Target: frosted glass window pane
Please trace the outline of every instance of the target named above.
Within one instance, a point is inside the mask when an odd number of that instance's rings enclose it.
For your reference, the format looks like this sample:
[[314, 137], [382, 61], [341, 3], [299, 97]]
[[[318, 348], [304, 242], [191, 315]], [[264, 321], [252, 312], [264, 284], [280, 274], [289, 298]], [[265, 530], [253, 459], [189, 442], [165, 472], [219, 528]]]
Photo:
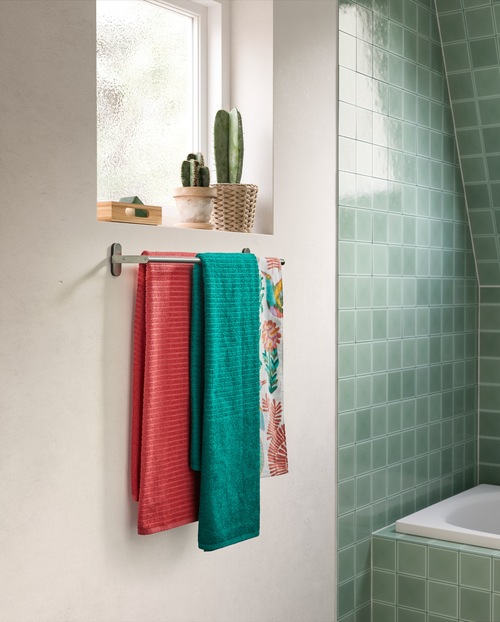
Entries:
[[180, 165], [186, 154], [196, 148], [194, 140], [193, 119], [197, 111], [193, 111], [193, 46], [194, 18], [142, 0], [97, 0], [97, 89], [98, 201], [117, 200], [121, 197], [136, 195], [146, 204], [162, 206], [170, 202], [173, 188], [180, 185]]

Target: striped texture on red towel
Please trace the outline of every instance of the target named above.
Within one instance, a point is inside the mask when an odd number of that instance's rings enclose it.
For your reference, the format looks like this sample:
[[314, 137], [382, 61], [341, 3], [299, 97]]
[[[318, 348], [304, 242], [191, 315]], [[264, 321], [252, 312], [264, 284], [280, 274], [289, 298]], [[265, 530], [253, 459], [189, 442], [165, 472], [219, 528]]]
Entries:
[[[131, 474], [132, 496], [138, 503], [138, 533], [144, 535], [174, 528], [197, 520], [199, 491], [199, 474], [192, 471], [189, 465], [190, 421], [189, 380], [189, 354], [192, 274], [193, 263], [149, 263], [139, 265], [134, 323], [134, 347], [131, 452]], [[194, 256], [190, 253], [151, 253], [144, 251], [149, 256]]]

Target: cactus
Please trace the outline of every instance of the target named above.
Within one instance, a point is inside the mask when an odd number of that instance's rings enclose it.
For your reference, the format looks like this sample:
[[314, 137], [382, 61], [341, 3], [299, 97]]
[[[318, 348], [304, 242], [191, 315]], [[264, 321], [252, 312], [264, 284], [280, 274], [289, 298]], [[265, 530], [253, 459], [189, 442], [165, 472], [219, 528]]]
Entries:
[[240, 183], [242, 172], [244, 149], [242, 121], [240, 112], [234, 107], [230, 112], [223, 110], [219, 110], [216, 115], [214, 125], [214, 142], [215, 160], [218, 183]]
[[204, 156], [199, 152], [195, 154], [190, 153], [182, 163], [181, 170], [181, 178], [183, 186], [199, 186], [208, 187], [210, 184], [210, 176], [209, 169], [204, 164]]

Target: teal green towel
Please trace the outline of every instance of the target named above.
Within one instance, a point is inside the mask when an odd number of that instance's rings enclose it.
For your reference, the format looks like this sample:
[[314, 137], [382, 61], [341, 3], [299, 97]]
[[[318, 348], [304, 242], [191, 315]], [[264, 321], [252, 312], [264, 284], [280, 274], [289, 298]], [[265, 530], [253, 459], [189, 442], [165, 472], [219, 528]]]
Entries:
[[202, 253], [198, 255], [202, 263], [194, 266], [193, 285], [191, 339], [191, 408], [192, 418], [190, 462], [193, 469], [201, 471], [198, 543], [201, 550], [212, 551], [259, 535], [260, 519], [260, 463], [259, 356], [259, 276], [257, 260], [253, 254]]

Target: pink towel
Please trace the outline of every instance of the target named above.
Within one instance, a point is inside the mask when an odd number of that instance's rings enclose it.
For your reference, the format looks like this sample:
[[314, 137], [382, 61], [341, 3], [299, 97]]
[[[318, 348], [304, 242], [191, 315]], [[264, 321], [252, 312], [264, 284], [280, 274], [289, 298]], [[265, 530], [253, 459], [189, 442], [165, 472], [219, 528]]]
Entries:
[[[134, 345], [131, 452], [131, 474], [132, 496], [138, 503], [138, 533], [144, 535], [174, 528], [198, 520], [199, 474], [189, 468], [190, 420], [189, 383], [189, 353], [192, 275], [193, 263], [149, 263], [139, 265], [134, 323]], [[151, 256], [194, 256], [190, 253], [144, 253]]]

